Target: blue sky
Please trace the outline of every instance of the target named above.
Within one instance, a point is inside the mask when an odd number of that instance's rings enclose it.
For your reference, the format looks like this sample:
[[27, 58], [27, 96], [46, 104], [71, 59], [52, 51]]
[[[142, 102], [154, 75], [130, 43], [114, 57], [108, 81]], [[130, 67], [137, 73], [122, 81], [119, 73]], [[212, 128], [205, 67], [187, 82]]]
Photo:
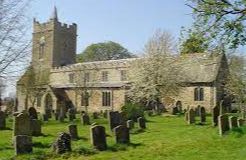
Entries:
[[78, 27], [78, 33], [77, 52], [79, 53], [87, 46], [92, 43], [107, 41], [111, 40], [119, 43], [134, 53], [139, 53], [148, 39], [154, 32], [157, 29], [164, 29], [170, 31], [177, 39], [180, 33], [181, 26], [189, 27], [192, 22], [191, 9], [185, 5], [185, 1], [181, 0], [36, 0], [32, 3], [31, 10], [31, 16], [42, 22], [47, 21], [53, 11], [54, 5], [57, 5], [59, 20], [62, 22], [70, 24], [71, 23], [77, 23]]

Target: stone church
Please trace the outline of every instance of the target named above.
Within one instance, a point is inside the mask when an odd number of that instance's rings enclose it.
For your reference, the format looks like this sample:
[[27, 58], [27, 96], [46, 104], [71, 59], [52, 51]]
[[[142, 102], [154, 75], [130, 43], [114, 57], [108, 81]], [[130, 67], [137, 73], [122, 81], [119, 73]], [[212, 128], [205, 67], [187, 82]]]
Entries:
[[[57, 110], [63, 106], [68, 107], [74, 107], [78, 110], [98, 111], [105, 110], [119, 110], [126, 100], [126, 91], [130, 86], [130, 82], [128, 79], [127, 71], [131, 68], [131, 63], [138, 58], [90, 62], [80, 63], [76, 63], [77, 24], [73, 24], [69, 25], [59, 22], [56, 9], [49, 21], [45, 23], [40, 23], [34, 19], [33, 26], [33, 34], [32, 59], [31, 66], [35, 74], [39, 75], [39, 79], [36, 78], [35, 81], [44, 80], [43, 84], [36, 87], [38, 93], [34, 95], [30, 95], [24, 83], [25, 78], [28, 71], [21, 77], [17, 83], [17, 90], [18, 110], [26, 109], [27, 107], [34, 106], [42, 113], [45, 113]], [[189, 78], [179, 95], [175, 97], [173, 103], [182, 103], [183, 107], [192, 106], [190, 107], [202, 106], [206, 107], [208, 111], [218, 103], [224, 97], [224, 81], [228, 73], [228, 67], [227, 60], [224, 54], [213, 56], [208, 56], [204, 54], [193, 54], [184, 56], [180, 62], [182, 66], [187, 68], [187, 74]], [[30, 81], [28, 85], [34, 82]]]

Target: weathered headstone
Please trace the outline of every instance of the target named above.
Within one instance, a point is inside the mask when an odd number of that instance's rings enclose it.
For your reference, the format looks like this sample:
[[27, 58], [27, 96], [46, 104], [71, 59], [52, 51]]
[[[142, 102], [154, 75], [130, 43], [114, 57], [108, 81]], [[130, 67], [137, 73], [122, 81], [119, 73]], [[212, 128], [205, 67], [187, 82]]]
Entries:
[[188, 116], [188, 122], [187, 120], [188, 124], [194, 124], [195, 122], [195, 111], [193, 109], [189, 109], [187, 112], [188, 114], [187, 118]]
[[32, 152], [32, 138], [31, 136], [23, 135], [17, 135], [16, 137], [15, 135], [14, 142], [15, 153], [16, 155], [30, 153]]
[[200, 110], [201, 106], [199, 104], [195, 109], [195, 116], [200, 116]]
[[76, 118], [75, 113], [76, 115], [75, 110], [76, 109], [71, 108], [69, 110], [68, 108], [68, 113], [69, 121], [72, 121]]
[[85, 113], [81, 115], [81, 121], [83, 125], [90, 125], [90, 118], [88, 114]]
[[205, 123], [206, 121], [206, 111], [204, 107], [200, 107], [199, 116], [200, 114], [200, 121], [201, 123]]
[[30, 125], [32, 136], [38, 136], [42, 135], [41, 126], [41, 121], [37, 119], [31, 119], [30, 121]]
[[126, 144], [130, 142], [130, 139], [129, 128], [128, 128], [124, 125], [120, 125], [116, 127], [115, 126], [114, 130], [116, 141], [116, 143], [119, 143]]
[[2, 111], [0, 111], [0, 130], [7, 128], [6, 127], [6, 116], [4, 112]]
[[43, 116], [43, 121], [47, 122], [48, 120], [48, 115], [46, 114], [41, 115]]
[[30, 119], [38, 119], [38, 117], [36, 109], [34, 107], [30, 107], [28, 110], [29, 115]]
[[230, 116], [229, 119], [229, 128], [232, 129], [238, 127], [237, 121], [237, 117], [233, 116]]
[[139, 128], [144, 129], [146, 128], [146, 123], [144, 118], [143, 117], [139, 117], [137, 120]]
[[77, 125], [72, 124], [68, 126], [69, 132], [70, 135], [72, 140], [76, 140], [80, 137], [78, 137]]
[[173, 115], [177, 115], [175, 114], [179, 113], [178, 107], [174, 106], [172, 107], [171, 108], [171, 114]]
[[26, 113], [21, 113], [15, 117], [14, 122], [14, 127], [13, 132], [14, 136], [21, 135], [25, 135], [30, 136], [32, 135], [31, 131], [30, 122], [29, 115]]
[[134, 121], [132, 120], [128, 120], [127, 123], [127, 128], [132, 129], [134, 128]]
[[94, 112], [92, 113], [93, 119], [98, 119], [99, 116], [97, 112]]
[[237, 122], [238, 127], [242, 127], [244, 124], [244, 119], [240, 118], [239, 119], [238, 117]]
[[218, 118], [218, 124], [219, 130], [219, 134], [222, 135], [227, 131], [229, 130], [229, 122], [228, 115], [224, 114], [225, 115], [220, 115]]
[[220, 111], [218, 110], [220, 110], [218, 106], [214, 106], [216, 107], [213, 107], [212, 112], [212, 122], [213, 126], [217, 126], [218, 124], [218, 117], [220, 113]]
[[101, 151], [106, 150], [107, 148], [106, 138], [105, 127], [97, 125], [96, 126], [92, 126], [91, 129], [91, 142], [94, 147], [95, 148]]
[[71, 144], [71, 138], [69, 134], [63, 132], [61, 133], [60, 133], [57, 139], [53, 145], [53, 149], [57, 154], [61, 154], [72, 151]]
[[118, 111], [111, 111], [109, 112], [108, 113], [108, 117], [110, 128], [111, 130], [117, 126], [120, 125], [120, 115]]

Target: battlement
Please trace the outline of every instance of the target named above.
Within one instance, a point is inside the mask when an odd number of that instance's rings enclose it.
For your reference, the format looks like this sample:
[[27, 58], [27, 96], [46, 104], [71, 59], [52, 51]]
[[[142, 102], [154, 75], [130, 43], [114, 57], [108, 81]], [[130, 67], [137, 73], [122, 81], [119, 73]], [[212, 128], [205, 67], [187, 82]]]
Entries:
[[62, 31], [66, 31], [74, 33], [76, 33], [77, 29], [77, 24], [73, 23], [71, 25], [65, 24], [67, 23], [62, 23], [54, 19], [51, 19], [47, 22], [41, 23], [35, 19], [34, 18], [33, 24], [35, 33], [36, 32], [41, 32], [45, 30], [54, 30], [55, 28], [60, 30]]

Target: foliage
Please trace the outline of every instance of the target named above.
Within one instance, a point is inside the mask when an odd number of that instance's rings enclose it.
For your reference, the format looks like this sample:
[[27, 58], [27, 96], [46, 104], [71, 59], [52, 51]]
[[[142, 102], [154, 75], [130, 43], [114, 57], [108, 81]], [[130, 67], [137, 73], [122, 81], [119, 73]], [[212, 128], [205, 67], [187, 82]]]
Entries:
[[192, 8], [193, 12], [194, 20], [195, 18], [194, 26], [202, 30], [201, 34], [205, 35], [224, 44], [228, 44], [232, 48], [236, 48], [240, 45], [245, 45], [246, 43], [246, 1], [244, 0], [187, 0], [187, 5]]
[[132, 120], [137, 121], [138, 116], [139, 117], [143, 117], [144, 115], [144, 107], [138, 104], [131, 103], [127, 103], [121, 108], [121, 112], [122, 110], [125, 115], [126, 115], [127, 119], [131, 119]]
[[[165, 31], [160, 34], [154, 34], [154, 36], [150, 38], [149, 42], [146, 44], [144, 52], [144, 57], [138, 59], [133, 62], [131, 69], [129, 72], [129, 79], [132, 81], [131, 88], [128, 93], [128, 95], [134, 102], [139, 102], [143, 100], [152, 101], [160, 101], [162, 97], [167, 97], [176, 95], [181, 87], [180, 81], [185, 77], [181, 75], [182, 73], [182, 69], [177, 61], [177, 57], [171, 54], [171, 49], [167, 47], [166, 43], [170, 43]], [[166, 49], [160, 49], [164, 47]]]
[[194, 31], [190, 29], [191, 30], [185, 31], [188, 35], [181, 34], [181, 38], [180, 53], [183, 54], [203, 53], [203, 52], [207, 51], [208, 47], [208, 40], [200, 33], [197, 32], [199, 31]]
[[244, 106], [246, 102], [246, 72], [245, 67], [246, 61], [245, 56], [241, 55], [234, 55], [230, 57], [229, 58], [229, 64], [230, 74], [228, 80], [228, 81], [226, 84], [226, 90], [233, 96], [236, 103], [239, 104], [240, 109], [244, 112], [246, 111], [246, 106]]
[[126, 49], [119, 44], [111, 41], [108, 41], [108, 42], [92, 44], [85, 49], [81, 54], [77, 55], [77, 61], [80, 62], [99, 61], [107, 60], [120, 59], [136, 57], [132, 54]]

